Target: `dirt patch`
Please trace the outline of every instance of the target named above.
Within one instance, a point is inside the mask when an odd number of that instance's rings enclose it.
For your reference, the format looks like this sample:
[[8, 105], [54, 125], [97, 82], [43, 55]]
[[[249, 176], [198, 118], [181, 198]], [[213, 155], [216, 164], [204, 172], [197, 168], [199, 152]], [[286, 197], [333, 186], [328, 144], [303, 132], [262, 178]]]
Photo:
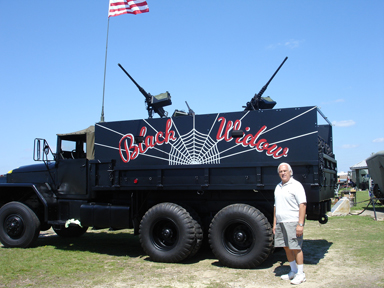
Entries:
[[[217, 261], [211, 257], [209, 251], [202, 254], [209, 259], [201, 259], [194, 263], [183, 265], [166, 265], [167, 267], [156, 269], [155, 273], [149, 271], [144, 268], [143, 273], [139, 276], [132, 275], [130, 271], [126, 271], [117, 279], [115, 279], [109, 283], [100, 285], [95, 287], [182, 287], [193, 287], [197, 288], [210, 287], [246, 288], [257, 287], [284, 287], [291, 286], [289, 281], [282, 281], [279, 276], [289, 272], [289, 266], [285, 259], [285, 254], [283, 249], [274, 253], [272, 257], [258, 269], [248, 270], [242, 270], [220, 267]], [[311, 247], [311, 243], [317, 245], [317, 242], [306, 243], [307, 249], [303, 251], [310, 255], [305, 262], [305, 272], [308, 280], [300, 286], [303, 287], [381, 287], [380, 282], [383, 286], [382, 278], [378, 276], [381, 269], [367, 273], [367, 271], [355, 271], [359, 265], [348, 256], [341, 251], [328, 251], [326, 255], [322, 254], [324, 250], [308, 253], [308, 249], [316, 248], [315, 246]], [[153, 264], [148, 263], [151, 267]]]
[[368, 216], [379, 221], [384, 221], [384, 207], [377, 207], [374, 209], [371, 207], [367, 208], [367, 209], [359, 211], [354, 211], [350, 213], [354, 215]]
[[[289, 272], [290, 268], [283, 249], [277, 249], [258, 269], [245, 270], [222, 267], [208, 248], [198, 253], [194, 259], [181, 264], [170, 264], [154, 263], [144, 256], [145, 263], [142, 267], [142, 275], [132, 275], [129, 270], [124, 271], [120, 277], [108, 283], [108, 287], [211, 287], [245, 288], [256, 287], [284, 287], [291, 286], [290, 282], [281, 280], [280, 276]], [[384, 282], [382, 272], [383, 262], [376, 265], [363, 264], [355, 259], [351, 250], [343, 247], [342, 243], [333, 244], [332, 239], [312, 239], [308, 236], [304, 243], [303, 251], [305, 256], [305, 270], [307, 281], [299, 287], [384, 287]], [[306, 224], [307, 234], [310, 235], [312, 231], [323, 229], [327, 230], [331, 227], [322, 226], [317, 222], [311, 221]], [[105, 284], [96, 287], [106, 287]]]

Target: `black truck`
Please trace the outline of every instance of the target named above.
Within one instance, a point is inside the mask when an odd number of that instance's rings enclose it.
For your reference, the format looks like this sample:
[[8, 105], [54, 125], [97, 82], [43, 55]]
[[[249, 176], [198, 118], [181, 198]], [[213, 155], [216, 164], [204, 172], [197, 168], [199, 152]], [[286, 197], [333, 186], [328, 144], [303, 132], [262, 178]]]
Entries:
[[[35, 139], [34, 159], [42, 163], [15, 169], [2, 178], [0, 185], [0, 241], [6, 247], [30, 247], [41, 232], [51, 228], [61, 237], [77, 237], [85, 233], [89, 227], [121, 229], [130, 228], [139, 236], [143, 250], [153, 261], [166, 262], [179, 262], [197, 253], [204, 240], [208, 239], [212, 251], [223, 265], [236, 268], [254, 268], [263, 262], [273, 249], [273, 236], [271, 225], [273, 219], [274, 189], [279, 180], [277, 166], [282, 162], [288, 162], [292, 166], [295, 178], [303, 184], [307, 197], [307, 220], [317, 220], [325, 224], [337, 181], [336, 164], [332, 146], [332, 123], [318, 125], [318, 116], [325, 117], [316, 106], [281, 109], [274, 109], [275, 101], [262, 95], [273, 78], [284, 63], [285, 59], [270, 80], [246, 105], [244, 110], [238, 112], [197, 115], [192, 111], [176, 111], [169, 118], [163, 108], [172, 102], [169, 92], [153, 96], [140, 87], [126, 71], [120, 66], [144, 95], [149, 115], [148, 119], [108, 122], [99, 122], [89, 128], [73, 133], [57, 135], [57, 150], [53, 153], [45, 139]], [[154, 113], [160, 114], [160, 118], [152, 118]]]

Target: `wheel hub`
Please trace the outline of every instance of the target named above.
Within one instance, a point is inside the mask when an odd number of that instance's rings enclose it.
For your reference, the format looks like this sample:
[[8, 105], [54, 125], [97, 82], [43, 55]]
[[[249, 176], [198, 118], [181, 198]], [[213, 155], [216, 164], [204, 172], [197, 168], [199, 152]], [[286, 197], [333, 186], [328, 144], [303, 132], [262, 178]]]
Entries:
[[154, 245], [159, 249], [162, 250], [167, 250], [172, 248], [178, 240], [178, 232], [177, 228], [174, 224], [173, 222], [168, 219], [162, 219], [156, 223], [153, 228], [151, 237]]
[[242, 255], [248, 253], [252, 247], [254, 243], [251, 229], [245, 223], [236, 221], [229, 225], [224, 231], [223, 238], [224, 236], [224, 244], [228, 252], [235, 255]]
[[161, 235], [162, 235], [164, 239], [168, 240], [172, 238], [173, 236], [173, 231], [169, 228], [166, 228], [162, 229]]
[[247, 238], [246, 234], [243, 233], [243, 231], [237, 231], [234, 236], [235, 241], [238, 242], [245, 242]]
[[23, 221], [21, 217], [17, 215], [11, 215], [7, 217], [5, 221], [5, 225], [7, 233], [11, 238], [17, 238], [21, 236], [24, 229], [24, 225]]

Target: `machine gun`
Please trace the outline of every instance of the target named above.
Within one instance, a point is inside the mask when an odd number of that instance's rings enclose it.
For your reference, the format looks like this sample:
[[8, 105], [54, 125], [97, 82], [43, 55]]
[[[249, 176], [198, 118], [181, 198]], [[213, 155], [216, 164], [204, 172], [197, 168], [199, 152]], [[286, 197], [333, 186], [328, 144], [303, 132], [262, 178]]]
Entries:
[[269, 80], [262, 88], [259, 92], [259, 93], [255, 94], [251, 101], [246, 103], [246, 104], [247, 105], [242, 107], [245, 108], [245, 111], [252, 110], [268, 109], [272, 109], [276, 104], [275, 100], [274, 102], [270, 97], [262, 97], [268, 86], [272, 80], [278, 72], [288, 58], [287, 56]]
[[149, 93], [148, 93], [139, 85], [137, 83], [122, 66], [123, 65], [119, 64], [118, 65], [132, 81], [137, 87], [142, 94], [144, 95], [148, 113], [149, 118], [152, 118], [154, 112], [158, 114], [161, 118], [167, 117], [168, 113], [162, 108], [165, 106], [167, 106], [172, 104], [171, 99], [171, 97], [168, 91], [165, 92], [155, 96], [153, 96]]
[[172, 117], [187, 116], [195, 116], [195, 112], [191, 109], [187, 102], [187, 101], [184, 102], [186, 103], [188, 110], [188, 112], [186, 112], [182, 110], [178, 110], [176, 109], [173, 114]]

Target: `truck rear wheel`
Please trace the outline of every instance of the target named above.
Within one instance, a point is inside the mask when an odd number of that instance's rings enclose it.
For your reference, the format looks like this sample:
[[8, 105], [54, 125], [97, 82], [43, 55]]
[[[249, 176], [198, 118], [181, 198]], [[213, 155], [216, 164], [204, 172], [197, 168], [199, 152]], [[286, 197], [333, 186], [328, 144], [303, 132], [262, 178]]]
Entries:
[[143, 217], [140, 224], [140, 242], [144, 250], [153, 261], [162, 262], [180, 262], [190, 255], [195, 246], [195, 224], [191, 216], [185, 209], [178, 205], [173, 203], [160, 203], [149, 209]]
[[224, 266], [235, 268], [244, 268], [248, 269], [256, 267], [266, 260], [269, 255], [272, 248], [273, 235], [271, 227], [266, 217], [257, 209], [249, 205], [243, 204], [233, 204], [224, 208], [217, 213], [210, 224], [209, 235], [209, 243], [214, 254]]
[[193, 246], [193, 250], [192, 248], [190, 255], [187, 257], [191, 258], [199, 251], [202, 245], [204, 236], [203, 235], [203, 230], [201, 224], [201, 220], [198, 214], [192, 208], [184, 206], [192, 218], [192, 222], [194, 226], [195, 234], [195, 240]]
[[40, 232], [39, 228], [40, 222], [36, 215], [29, 207], [22, 203], [18, 202], [9, 202], [0, 208], [0, 240], [3, 245], [10, 248], [14, 247], [25, 248], [30, 247], [37, 238]]

